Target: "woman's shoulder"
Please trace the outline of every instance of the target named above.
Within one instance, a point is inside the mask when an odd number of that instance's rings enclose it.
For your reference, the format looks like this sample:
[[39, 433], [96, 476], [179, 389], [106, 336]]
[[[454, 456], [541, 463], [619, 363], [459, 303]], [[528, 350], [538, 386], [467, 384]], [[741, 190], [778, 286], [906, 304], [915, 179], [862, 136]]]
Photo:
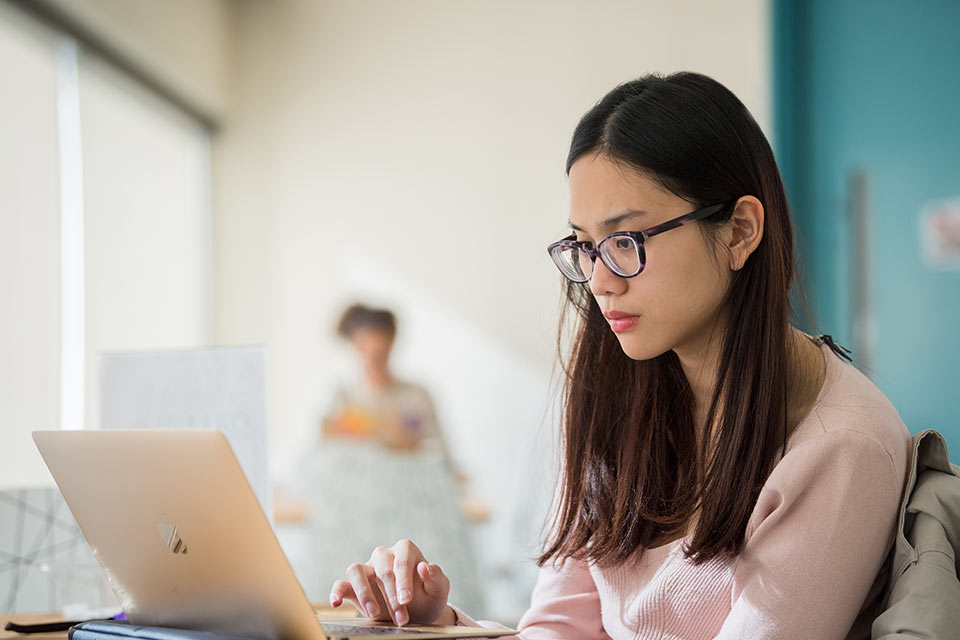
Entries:
[[850, 363], [842, 359], [826, 344], [820, 344], [826, 363], [826, 373], [823, 386], [813, 408], [791, 436], [787, 445], [787, 455], [794, 449], [818, 450], [817, 444], [829, 443], [833, 446], [844, 447], [868, 446], [873, 443], [885, 451], [898, 471], [906, 466], [909, 453], [911, 435], [892, 402], [866, 375]]
[[765, 520], [775, 513], [786, 512], [805, 503], [820, 505], [824, 509], [843, 509], [842, 505], [883, 503], [892, 514], [901, 497], [910, 457], [911, 436], [892, 403], [869, 378], [824, 345], [823, 351], [827, 366], [824, 384], [813, 408], [790, 436], [784, 456], [776, 463], [762, 489], [747, 529], [747, 539], [751, 538]]
[[417, 382], [406, 379], [395, 378], [390, 388], [392, 392], [398, 395], [403, 395], [413, 397], [430, 397], [426, 387]]

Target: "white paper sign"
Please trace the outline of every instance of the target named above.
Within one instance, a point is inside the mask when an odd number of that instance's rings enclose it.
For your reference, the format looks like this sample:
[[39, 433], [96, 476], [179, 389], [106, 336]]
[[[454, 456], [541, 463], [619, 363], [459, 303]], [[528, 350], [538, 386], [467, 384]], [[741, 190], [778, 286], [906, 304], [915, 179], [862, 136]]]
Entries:
[[952, 269], [960, 269], [960, 200], [949, 202], [942, 202], [927, 206], [921, 216], [921, 230], [922, 254], [926, 263], [932, 267]]
[[255, 494], [272, 524], [271, 496], [269, 486], [265, 398], [265, 356], [263, 347], [244, 347], [191, 350], [100, 354], [100, 395], [101, 427], [109, 429], [167, 428], [216, 428], [225, 434]]

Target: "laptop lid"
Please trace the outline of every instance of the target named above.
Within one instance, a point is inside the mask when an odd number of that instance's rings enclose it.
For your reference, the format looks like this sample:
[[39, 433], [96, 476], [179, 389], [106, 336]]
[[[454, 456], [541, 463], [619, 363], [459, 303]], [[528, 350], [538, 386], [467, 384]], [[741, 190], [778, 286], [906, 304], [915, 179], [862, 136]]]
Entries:
[[224, 435], [214, 430], [138, 430], [36, 431], [32, 437], [129, 619], [135, 624], [213, 629], [268, 638], [292, 637], [312, 640], [326, 637]]

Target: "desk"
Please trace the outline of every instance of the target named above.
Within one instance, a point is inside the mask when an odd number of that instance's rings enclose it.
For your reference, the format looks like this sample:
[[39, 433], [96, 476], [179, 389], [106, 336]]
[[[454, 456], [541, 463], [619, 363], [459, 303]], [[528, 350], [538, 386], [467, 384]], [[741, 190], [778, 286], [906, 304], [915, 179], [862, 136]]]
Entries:
[[[31, 624], [60, 621], [64, 618], [59, 614], [5, 614], [0, 616], [0, 640], [65, 640], [67, 636], [67, 631], [37, 634], [21, 634], [11, 631], [3, 630], [7, 622], [11, 620], [23, 624]], [[336, 609], [325, 603], [316, 603], [312, 605], [318, 614], [325, 618], [355, 618], [359, 616], [355, 608], [348, 603]]]
[[67, 631], [38, 634], [34, 634], [26, 635], [4, 630], [7, 622], [12, 620], [18, 623], [27, 624], [62, 621], [63, 617], [59, 614], [5, 614], [0, 616], [0, 640], [11, 640], [15, 639], [22, 640], [26, 639], [39, 640], [65, 640], [67, 636]]

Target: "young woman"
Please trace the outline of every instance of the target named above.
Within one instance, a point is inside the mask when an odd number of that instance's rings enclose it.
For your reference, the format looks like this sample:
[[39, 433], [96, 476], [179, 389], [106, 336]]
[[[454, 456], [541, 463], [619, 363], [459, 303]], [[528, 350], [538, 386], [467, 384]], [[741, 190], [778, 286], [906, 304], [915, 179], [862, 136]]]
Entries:
[[[582, 118], [574, 133], [568, 159], [571, 234], [548, 248], [564, 277], [578, 328], [567, 372], [562, 467], [553, 518], [530, 608], [518, 625], [520, 638], [832, 639], [867, 638], [887, 580], [885, 561], [892, 541], [908, 463], [910, 436], [891, 403], [867, 378], [838, 356], [843, 354], [828, 337], [812, 338], [790, 326], [788, 291], [794, 276], [793, 239], [784, 190], [769, 143], [742, 103], [725, 87], [701, 74], [681, 73], [663, 77], [651, 75], [616, 87]], [[450, 587], [440, 568], [428, 562], [412, 542], [377, 548], [368, 563], [352, 565], [330, 595], [334, 607], [349, 599], [370, 617], [397, 622], [478, 624], [445, 602]]]
[[344, 311], [338, 324], [337, 333], [352, 346], [361, 364], [361, 378], [354, 383], [340, 388], [333, 403], [321, 423], [322, 435], [328, 438], [373, 439], [389, 449], [397, 451], [417, 451], [426, 442], [434, 446], [449, 460], [437, 420], [431, 396], [423, 386], [397, 379], [391, 371], [390, 358], [397, 331], [396, 317], [390, 310], [371, 308], [361, 304], [353, 304]]

